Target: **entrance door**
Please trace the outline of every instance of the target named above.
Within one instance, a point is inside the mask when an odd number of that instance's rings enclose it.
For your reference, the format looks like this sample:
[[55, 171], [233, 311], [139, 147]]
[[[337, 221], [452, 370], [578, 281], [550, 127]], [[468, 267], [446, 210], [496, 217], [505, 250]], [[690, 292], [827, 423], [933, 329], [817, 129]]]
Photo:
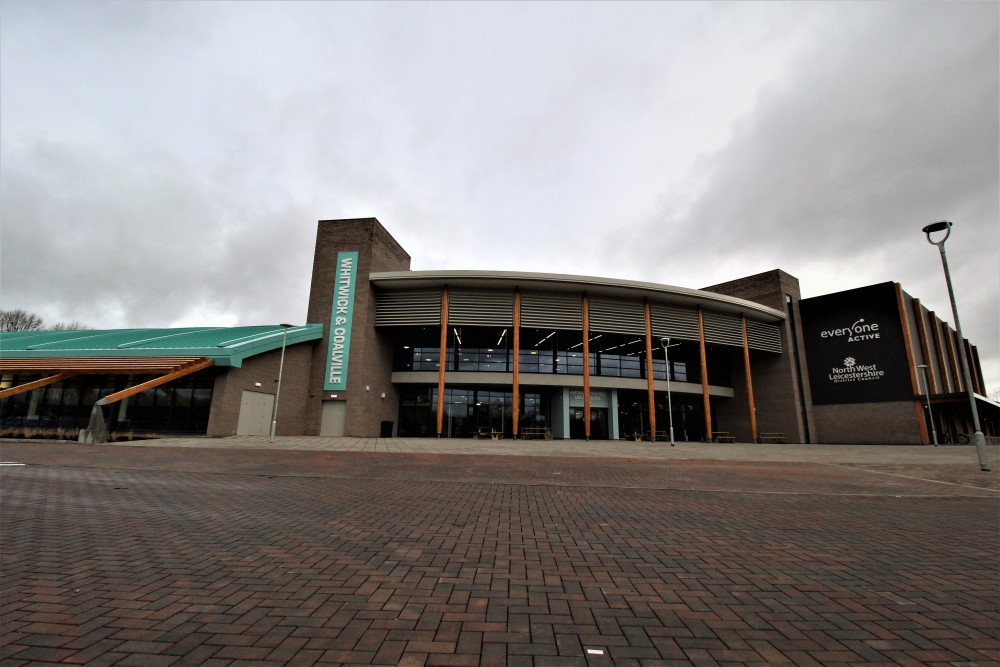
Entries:
[[591, 408], [591, 439], [602, 440], [608, 439], [608, 408]]
[[323, 408], [320, 435], [325, 436], [338, 437], [344, 435], [346, 414], [346, 401], [324, 401]]
[[274, 395], [243, 390], [237, 428], [237, 435], [268, 435], [270, 431], [270, 423], [272, 418]]

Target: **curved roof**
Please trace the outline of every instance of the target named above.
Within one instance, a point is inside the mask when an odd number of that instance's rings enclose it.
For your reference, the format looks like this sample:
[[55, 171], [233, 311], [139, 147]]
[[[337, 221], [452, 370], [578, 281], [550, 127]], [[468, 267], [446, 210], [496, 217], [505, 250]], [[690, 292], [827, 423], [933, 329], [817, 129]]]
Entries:
[[757, 303], [713, 292], [639, 281], [560, 274], [511, 272], [507, 271], [470, 271], [448, 270], [444, 271], [405, 271], [370, 273], [369, 280], [377, 286], [386, 289], [424, 289], [444, 286], [489, 289], [515, 288], [554, 291], [585, 291], [590, 294], [599, 294], [619, 297], [648, 298], [654, 301], [690, 306], [702, 306], [718, 312], [746, 315], [750, 319], [768, 322], [783, 321], [786, 313]]
[[[17, 359], [79, 357], [205, 357], [214, 360], [215, 365], [240, 367], [245, 358], [280, 348], [283, 340], [283, 328], [279, 325], [262, 325], [258, 326], [179, 328], [4, 332], [0, 334], [0, 358]], [[323, 326], [318, 323], [288, 328], [287, 345], [322, 339]]]

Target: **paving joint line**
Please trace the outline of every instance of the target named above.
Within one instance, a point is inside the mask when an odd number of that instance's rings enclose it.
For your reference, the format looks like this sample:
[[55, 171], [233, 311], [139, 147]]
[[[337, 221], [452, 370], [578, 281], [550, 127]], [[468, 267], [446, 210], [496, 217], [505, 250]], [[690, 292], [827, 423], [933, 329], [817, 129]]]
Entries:
[[1000, 490], [984, 487], [972, 486], [965, 484], [908, 475], [892, 472], [872, 469], [862, 466], [864, 465], [855, 466], [844, 464], [821, 462], [820, 465], [835, 467], [852, 470], [860, 470], [871, 473], [897, 477], [914, 480], [961, 487], [972, 490], [981, 490], [1000, 495]]
[[[431, 484], [451, 484], [484, 485], [488, 482], [492, 486], [557, 488], [665, 491], [720, 494], [767, 495], [833, 497], [932, 499], [960, 498], [967, 499], [994, 499], [988, 496], [925, 494], [864, 493], [801, 491], [741, 490], [728, 489], [654, 486], [634, 486], [599, 484], [560, 484], [544, 482], [529, 482], [456, 479], [412, 479], [402, 480], [396, 477], [357, 476], [335, 475], [325, 476], [263, 473], [175, 470], [155, 468], [131, 468], [29, 463], [24, 467], [37, 467], [66, 468], [125, 472], [166, 473], [194, 475], [227, 476], [274, 479], [357, 480], [388, 482], [409, 482]], [[955, 485], [972, 490], [1000, 493], [994, 490], [962, 485]], [[853, 470], [857, 469], [835, 464], [822, 464], [837, 467], [843, 467]], [[937, 481], [913, 477], [917, 481]]]

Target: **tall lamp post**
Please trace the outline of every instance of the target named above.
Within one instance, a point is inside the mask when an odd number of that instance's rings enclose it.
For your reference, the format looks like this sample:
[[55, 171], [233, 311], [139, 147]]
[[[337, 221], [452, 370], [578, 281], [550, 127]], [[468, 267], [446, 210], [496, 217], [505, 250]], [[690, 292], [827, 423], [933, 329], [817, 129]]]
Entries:
[[935, 447], [938, 445], [934, 423], [931, 408], [931, 403], [929, 391], [929, 385], [927, 377], [927, 365], [921, 364], [916, 367], [920, 369], [923, 380], [924, 391], [926, 396], [928, 420], [930, 425], [932, 442]]
[[279, 367], [279, 373], [275, 397], [270, 434], [270, 443], [274, 443], [275, 439], [276, 424], [276, 420], [280, 395], [281, 382], [283, 370], [283, 364], [287, 340], [287, 330], [295, 325], [285, 323], [279, 324], [283, 329], [283, 333], [282, 348]]
[[660, 341], [665, 353], [666, 379], [667, 381], [668, 408], [670, 446], [675, 446], [673, 423], [672, 418], [672, 408], [670, 382], [671, 371], [669, 359], [668, 349], [680, 344], [670, 344], [670, 337], [662, 337]]
[[[985, 439], [981, 429], [965, 347], [963, 343], [963, 338], [944, 245], [949, 236], [953, 222], [943, 220], [925, 226], [922, 230], [925, 234], [929, 243], [939, 248], [955, 322], [955, 326], [959, 341], [958, 345], [963, 373], [963, 377], [968, 395], [973, 422], [975, 428], [973, 439], [976, 448], [980, 466], [982, 471], [991, 471], [985, 445]], [[944, 231], [944, 235], [937, 241], [933, 240], [931, 234]]]

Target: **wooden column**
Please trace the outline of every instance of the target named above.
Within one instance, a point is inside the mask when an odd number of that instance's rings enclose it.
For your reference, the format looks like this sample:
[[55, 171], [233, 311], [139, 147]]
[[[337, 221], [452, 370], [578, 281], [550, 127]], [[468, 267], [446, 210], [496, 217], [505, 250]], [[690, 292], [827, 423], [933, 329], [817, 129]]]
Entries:
[[588, 441], [591, 434], [591, 413], [590, 390], [589, 359], [589, 303], [587, 294], [584, 293], [582, 299], [583, 343], [583, 377], [584, 399], [584, 407], [585, 413], [584, 417], [585, 435]]
[[440, 438], [443, 428], [445, 377], [447, 346], [448, 296], [448, 289], [446, 285], [442, 290], [442, 304], [440, 338], [439, 367], [438, 390], [437, 421], [437, 434]]
[[919, 299], [913, 299], [913, 305], [917, 321], [918, 335], [924, 363], [927, 367], [927, 389], [928, 395], [937, 393], [937, 385], [935, 368], [930, 351], [929, 340], [926, 329], [926, 323], [921, 305]]
[[970, 349], [971, 355], [969, 360], [970, 366], [975, 368], [975, 372], [979, 382], [981, 395], [987, 396], [987, 392], [984, 380], [982, 375], [981, 364], [979, 357], [977, 346], [972, 345]]
[[974, 358], [972, 352], [972, 347], [967, 338], [961, 341], [965, 347], [967, 363], [968, 363], [970, 371], [970, 377], [973, 387], [973, 391], [981, 395], [985, 395], [986, 392], [982, 385], [981, 377], [978, 372], [979, 370], [974, 362]]
[[[911, 389], [914, 395], [921, 394], [911, 336], [905, 299], [899, 283], [894, 283], [898, 312], [902, 329], [904, 345], [906, 354], [911, 382]], [[921, 400], [913, 400], [921, 444], [930, 444], [929, 427], [927, 420], [927, 415]]]
[[700, 355], [700, 360], [705, 422], [706, 440], [710, 442], [713, 438], [711, 414], [708, 379], [707, 376], [707, 361], [706, 346], [704, 332], [703, 311], [699, 305], [697, 312], [698, 316]]
[[941, 373], [941, 389], [942, 393], [950, 393], [953, 391], [947, 359], [940, 332], [940, 325], [934, 311], [929, 311], [929, 317], [938, 363]]
[[954, 382], [954, 391], [959, 392], [965, 392], [964, 379], [960, 367], [959, 354], [958, 349], [955, 343], [956, 334], [949, 328], [947, 324], [943, 324], [946, 342], [951, 368], [950, 368]]
[[743, 338], [743, 347], [747, 390], [752, 436], [753, 441], [757, 442], [758, 436], [754, 398], [749, 352], [746, 316], [741, 314]]
[[644, 310], [646, 337], [646, 363], [648, 384], [649, 418], [651, 439], [655, 441], [656, 435], [656, 426], [655, 403], [654, 384], [652, 358], [652, 340], [651, 327], [650, 308], [648, 299], [644, 301]]
[[513, 386], [512, 390], [513, 396], [513, 404], [512, 427], [513, 437], [517, 438], [519, 430], [519, 363], [520, 341], [520, 297], [519, 290], [515, 290], [514, 297], [513, 324]]

